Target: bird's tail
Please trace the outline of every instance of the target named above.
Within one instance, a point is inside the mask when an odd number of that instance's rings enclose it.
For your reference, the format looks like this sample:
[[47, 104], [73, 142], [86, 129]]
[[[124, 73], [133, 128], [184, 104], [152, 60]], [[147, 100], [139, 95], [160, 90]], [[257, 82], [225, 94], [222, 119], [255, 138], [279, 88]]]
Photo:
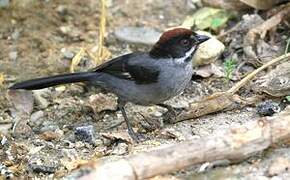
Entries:
[[18, 89], [35, 90], [49, 87], [57, 85], [71, 83], [82, 82], [91, 81], [89, 80], [96, 76], [96, 73], [92, 72], [81, 72], [79, 73], [75, 73], [59, 75], [48, 77], [40, 78], [29, 80], [23, 82], [17, 83], [10, 87], [9, 89]]

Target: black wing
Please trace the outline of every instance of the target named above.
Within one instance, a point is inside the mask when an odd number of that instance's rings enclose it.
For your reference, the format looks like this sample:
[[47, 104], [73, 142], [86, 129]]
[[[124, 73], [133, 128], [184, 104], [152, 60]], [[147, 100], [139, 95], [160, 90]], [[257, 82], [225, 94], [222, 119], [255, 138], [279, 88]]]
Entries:
[[146, 54], [144, 53], [130, 53], [132, 54], [127, 54], [116, 58], [109, 61], [103, 64], [102, 64], [94, 69], [95, 72], [99, 72], [106, 73], [119, 78], [124, 79], [131, 80], [136, 82], [136, 84], [149, 84], [154, 83], [158, 81], [159, 71], [159, 69], [155, 67], [153, 69], [152, 64], [146, 62]]

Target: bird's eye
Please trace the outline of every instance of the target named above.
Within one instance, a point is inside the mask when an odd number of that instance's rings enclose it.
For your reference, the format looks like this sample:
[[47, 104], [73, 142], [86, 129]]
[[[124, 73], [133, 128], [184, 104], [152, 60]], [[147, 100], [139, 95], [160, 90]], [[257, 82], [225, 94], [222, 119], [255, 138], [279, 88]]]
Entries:
[[187, 39], [182, 39], [181, 41], [181, 45], [186, 46], [188, 46], [190, 43], [191, 42]]

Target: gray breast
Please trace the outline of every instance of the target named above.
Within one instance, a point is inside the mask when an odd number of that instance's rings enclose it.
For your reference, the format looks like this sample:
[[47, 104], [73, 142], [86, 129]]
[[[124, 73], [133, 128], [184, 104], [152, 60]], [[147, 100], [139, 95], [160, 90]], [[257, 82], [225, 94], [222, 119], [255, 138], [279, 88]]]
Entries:
[[129, 80], [121, 79], [108, 75], [104, 74], [104, 78], [106, 82], [100, 85], [106, 88], [105, 86], [123, 100], [142, 105], [148, 105], [161, 103], [181, 93], [184, 89], [190, 80], [192, 75], [192, 67], [190, 62], [186, 64], [176, 64], [171, 60], [169, 61], [163, 60], [155, 66], [159, 66], [161, 70], [158, 78], [158, 82], [150, 84], [137, 84], [134, 82]]

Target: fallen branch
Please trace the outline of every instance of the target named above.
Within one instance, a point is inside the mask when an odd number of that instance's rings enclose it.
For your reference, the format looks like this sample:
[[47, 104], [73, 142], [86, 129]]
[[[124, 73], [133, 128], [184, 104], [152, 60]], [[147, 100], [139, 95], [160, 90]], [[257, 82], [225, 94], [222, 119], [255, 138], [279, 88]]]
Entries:
[[188, 109], [187, 111], [183, 112], [179, 115], [173, 120], [170, 121], [174, 123], [190, 119], [195, 118], [212, 113], [221, 111], [229, 107], [233, 104], [235, 103], [234, 96], [235, 93], [242, 87], [247, 83], [253, 79], [258, 73], [267, 68], [277, 63], [290, 58], [290, 53], [286, 54], [278, 57], [270, 61], [259, 68], [255, 70], [233, 86], [232, 88], [225, 92], [222, 92], [216, 93], [200, 101], [192, 103]]
[[184, 142], [161, 148], [147, 152], [132, 155], [117, 161], [100, 164], [94, 164], [94, 171], [91, 173], [81, 178], [82, 180], [95, 179], [116, 179], [120, 180], [125, 179], [143, 179], [152, 177], [158, 175], [175, 171], [197, 164], [221, 160], [227, 160], [231, 162], [238, 162], [254, 154], [263, 150], [276, 143], [289, 140], [290, 136], [290, 105], [284, 111], [273, 117], [269, 117], [261, 118], [255, 121], [251, 121], [243, 126], [222, 131], [218, 134], [214, 136], [211, 135], [203, 138]]

